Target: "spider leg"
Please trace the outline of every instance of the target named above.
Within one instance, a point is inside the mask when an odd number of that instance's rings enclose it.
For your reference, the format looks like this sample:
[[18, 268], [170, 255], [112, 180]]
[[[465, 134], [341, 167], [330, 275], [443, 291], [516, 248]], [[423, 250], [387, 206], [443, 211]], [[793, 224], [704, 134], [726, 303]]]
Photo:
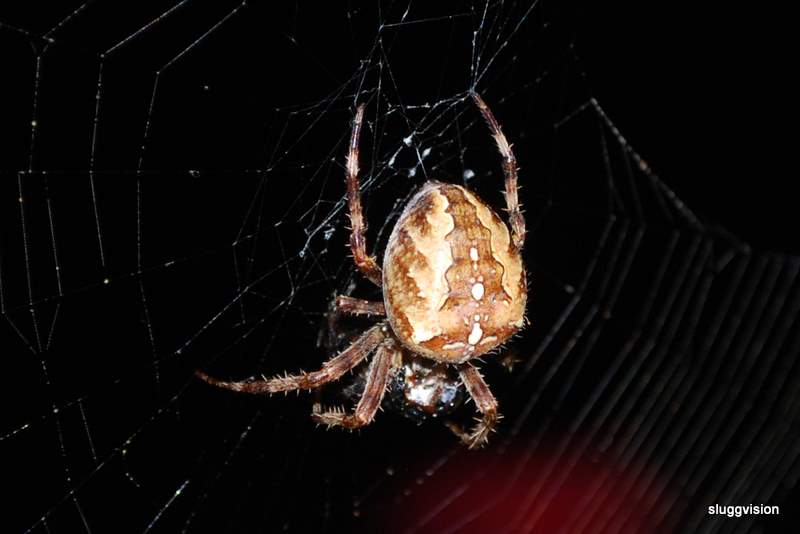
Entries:
[[511, 230], [512, 241], [517, 250], [523, 247], [526, 231], [525, 222], [518, 199], [518, 180], [516, 159], [511, 147], [502, 131], [498, 122], [489, 108], [479, 94], [472, 91], [471, 95], [488, 125], [495, 140], [499, 151], [503, 160], [502, 164], [505, 177], [505, 197]]
[[346, 174], [347, 196], [351, 225], [350, 244], [355, 264], [366, 277], [378, 286], [382, 286], [382, 272], [375, 259], [367, 253], [365, 234], [366, 227], [364, 221], [360, 193], [360, 186], [358, 177], [359, 167], [359, 140], [365, 105], [361, 104], [357, 108], [353, 123], [352, 131], [346, 163]]
[[479, 448], [487, 443], [489, 434], [493, 431], [497, 421], [502, 417], [498, 414], [498, 403], [488, 386], [476, 368], [470, 364], [466, 364], [461, 367], [459, 372], [468, 392], [475, 403], [482, 416], [475, 427], [469, 432], [464, 431], [457, 425], [449, 422], [447, 426], [471, 449]]
[[330, 426], [340, 426], [350, 429], [358, 428], [370, 424], [382, 402], [392, 365], [397, 355], [398, 350], [393, 343], [387, 343], [380, 346], [370, 364], [364, 391], [360, 400], [353, 414], [348, 414], [339, 409], [324, 411], [319, 405], [315, 405], [312, 417], [315, 422]]
[[374, 326], [367, 331], [340, 354], [324, 363], [321, 369], [313, 372], [294, 375], [279, 376], [269, 379], [251, 379], [243, 381], [233, 382], [222, 381], [196, 370], [196, 376], [209, 384], [228, 390], [256, 394], [269, 394], [304, 389], [313, 389], [339, 378], [366, 358], [386, 337], [384, 329], [386, 325], [382, 323]]
[[348, 296], [338, 294], [329, 307], [329, 311], [326, 313], [327, 321], [320, 329], [317, 338], [317, 347], [325, 347], [330, 352], [338, 345], [339, 341], [340, 333], [338, 329], [338, 324], [342, 315], [361, 316], [378, 316], [382, 317], [386, 315], [384, 303], [380, 301], [369, 301]]
[[336, 300], [336, 311], [342, 313], [350, 315], [385, 316], [386, 313], [384, 303], [380, 301], [369, 301], [342, 295], [337, 295]]

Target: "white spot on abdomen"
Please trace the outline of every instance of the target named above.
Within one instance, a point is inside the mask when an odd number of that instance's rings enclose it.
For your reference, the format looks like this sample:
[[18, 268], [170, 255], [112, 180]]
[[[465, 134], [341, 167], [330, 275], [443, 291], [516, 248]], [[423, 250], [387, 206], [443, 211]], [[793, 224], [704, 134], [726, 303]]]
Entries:
[[472, 330], [468, 338], [468, 343], [471, 345], [475, 345], [479, 342], [483, 335], [483, 332], [481, 328], [479, 323], [475, 322], [473, 326]]
[[483, 283], [477, 283], [472, 286], [471, 292], [472, 296], [475, 300], [481, 300], [484, 294], [485, 289]]
[[477, 248], [471, 246], [470, 251], [470, 257], [472, 261], [477, 261], [479, 260], [479, 256]]

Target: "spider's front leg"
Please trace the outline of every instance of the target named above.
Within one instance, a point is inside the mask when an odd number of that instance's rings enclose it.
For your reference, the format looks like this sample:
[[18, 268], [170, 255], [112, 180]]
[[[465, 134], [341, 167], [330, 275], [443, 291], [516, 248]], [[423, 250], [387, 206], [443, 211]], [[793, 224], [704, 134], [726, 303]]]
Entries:
[[319, 405], [315, 405], [312, 417], [315, 422], [330, 426], [340, 426], [350, 429], [358, 428], [369, 424], [373, 419], [382, 402], [391, 369], [395, 360], [399, 357], [400, 351], [394, 343], [389, 341], [379, 347], [369, 367], [365, 388], [361, 398], [353, 414], [346, 413], [342, 410], [336, 409], [324, 411]]
[[235, 382], [222, 381], [196, 370], [197, 377], [212, 385], [229, 390], [254, 394], [269, 394], [304, 389], [310, 390], [337, 379], [353, 368], [366, 358], [386, 337], [386, 325], [381, 323], [372, 327], [337, 356], [324, 363], [321, 369], [313, 372], [294, 375], [279, 376], [269, 379], [253, 379]]
[[488, 442], [488, 437], [501, 417], [498, 411], [498, 403], [477, 368], [467, 362], [459, 371], [462, 381], [482, 416], [475, 427], [469, 432], [462, 430], [458, 425], [451, 423], [446, 425], [471, 449], [480, 448]]
[[382, 283], [382, 272], [375, 259], [368, 254], [365, 235], [366, 227], [363, 217], [363, 209], [361, 204], [360, 187], [358, 176], [359, 168], [359, 141], [365, 106], [361, 103], [358, 107], [353, 121], [353, 125], [346, 164], [346, 174], [347, 196], [351, 226], [350, 245], [355, 264], [367, 278], [380, 287]]

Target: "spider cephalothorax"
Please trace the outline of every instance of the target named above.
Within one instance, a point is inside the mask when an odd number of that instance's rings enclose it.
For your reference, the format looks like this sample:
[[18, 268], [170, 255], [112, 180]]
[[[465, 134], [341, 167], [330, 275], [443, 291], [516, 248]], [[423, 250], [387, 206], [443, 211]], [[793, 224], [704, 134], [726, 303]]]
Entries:
[[[459, 376], [482, 415], [479, 423], [470, 433], [450, 426], [471, 448], [485, 443], [498, 418], [497, 402], [478, 371], [469, 361], [499, 346], [523, 327], [527, 292], [524, 266], [520, 254], [524, 240], [525, 228], [517, 197], [516, 162], [511, 148], [493, 115], [479, 95], [472, 93], [472, 97], [489, 125], [503, 159], [506, 198], [510, 229], [486, 203], [464, 187], [432, 181], [426, 182], [407, 204], [393, 230], [386, 248], [382, 269], [367, 252], [358, 178], [358, 145], [364, 110], [363, 104], [356, 110], [346, 166], [347, 196], [352, 227], [350, 242], [355, 264], [368, 279], [383, 289], [384, 302], [371, 302], [344, 296], [336, 297], [337, 312], [359, 315], [386, 316], [385, 320], [370, 328], [341, 353], [325, 363], [318, 372], [238, 382], [223, 382], [198, 371], [198, 376], [210, 384], [232, 390], [253, 393], [266, 393], [315, 388], [339, 378], [376, 351], [367, 371], [362, 395], [353, 414], [338, 410], [325, 411], [316, 406], [311, 417], [323, 424], [356, 428], [370, 423], [381, 403], [392, 371], [424, 359], [457, 367]], [[427, 372], [427, 389], [409, 384], [408, 391], [437, 391], [435, 380], [447, 374]], [[408, 401], [426, 410], [425, 400], [410, 396]]]

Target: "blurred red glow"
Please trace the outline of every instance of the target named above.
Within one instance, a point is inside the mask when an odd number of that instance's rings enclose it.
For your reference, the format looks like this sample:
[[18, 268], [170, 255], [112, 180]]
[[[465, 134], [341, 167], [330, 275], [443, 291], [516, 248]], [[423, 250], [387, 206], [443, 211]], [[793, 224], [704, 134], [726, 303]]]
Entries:
[[544, 447], [540, 444], [530, 452], [523, 447], [510, 448], [500, 455], [494, 450], [475, 453], [463, 450], [441, 466], [419, 479], [406, 481], [389, 514], [381, 519], [381, 531], [395, 532], [444, 533], [530, 532], [535, 533], [636, 533], [673, 532], [667, 508], [673, 497], [644, 464], [631, 462], [626, 465], [603, 456], [591, 457], [568, 448]]

